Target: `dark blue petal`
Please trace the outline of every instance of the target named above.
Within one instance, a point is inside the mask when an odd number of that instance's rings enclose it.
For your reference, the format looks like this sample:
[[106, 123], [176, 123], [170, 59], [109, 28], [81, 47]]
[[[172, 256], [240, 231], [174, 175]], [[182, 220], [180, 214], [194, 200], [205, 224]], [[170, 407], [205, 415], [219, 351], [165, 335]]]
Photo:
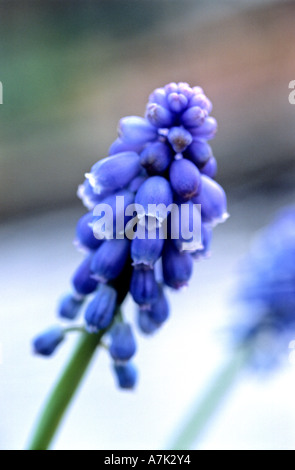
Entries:
[[98, 285], [97, 281], [92, 278], [92, 273], [90, 268], [92, 260], [92, 256], [88, 256], [82, 263], [74, 274], [72, 282], [75, 289], [77, 293], [83, 296], [91, 293], [95, 291]]
[[164, 88], [157, 88], [150, 94], [149, 99], [149, 103], [156, 103], [164, 107], [167, 107], [168, 105], [167, 100], [167, 96], [166, 92]]
[[184, 94], [175, 92], [169, 94], [167, 99], [169, 106], [170, 110], [176, 113], [179, 113], [187, 108], [188, 103], [188, 99]]
[[190, 128], [194, 128], [199, 127], [203, 125], [208, 115], [207, 111], [198, 106], [194, 106], [189, 108], [182, 114], [181, 119], [181, 123], [186, 127]]
[[75, 319], [79, 313], [84, 302], [84, 298], [75, 296], [73, 294], [69, 294], [62, 299], [59, 305], [58, 312], [60, 317], [71, 320]]
[[140, 175], [133, 179], [129, 185], [128, 188], [128, 190], [134, 193], [138, 193], [137, 192], [142, 184], [145, 182], [148, 176], [147, 174], [145, 175]]
[[65, 338], [64, 331], [61, 327], [55, 327], [45, 332], [34, 339], [33, 344], [34, 349], [35, 353], [45, 356], [51, 356], [58, 346]]
[[85, 313], [85, 320], [87, 325], [90, 332], [96, 332], [105, 329], [110, 326], [113, 319], [116, 307], [117, 294], [115, 290], [111, 287], [105, 284], [101, 284], [95, 297], [88, 306]]
[[101, 241], [94, 237], [92, 225], [93, 223], [93, 212], [86, 214], [79, 220], [77, 226], [76, 233], [78, 244], [91, 250], [95, 250], [101, 245]]
[[162, 325], [168, 319], [170, 311], [169, 304], [166, 296], [162, 287], [160, 290], [159, 296], [157, 300], [146, 312], [149, 318], [158, 325]]
[[169, 130], [168, 137], [168, 139], [172, 147], [176, 153], [182, 153], [189, 147], [193, 140], [192, 136], [187, 130], [182, 127], [174, 127]]
[[177, 250], [172, 242], [167, 241], [164, 248], [163, 255], [163, 273], [165, 284], [174, 289], [178, 289], [182, 287], [187, 285], [192, 275], [193, 269], [193, 260], [191, 255], [187, 252], [181, 252], [181, 253]]
[[228, 219], [227, 204], [227, 198], [225, 192], [221, 186], [216, 182], [210, 178], [204, 175], [201, 176], [202, 182], [202, 186], [201, 193], [197, 196], [192, 199], [195, 204], [200, 204], [202, 213], [203, 222], [209, 223], [213, 226], [223, 222]]
[[170, 168], [170, 177], [171, 185], [176, 194], [180, 196], [184, 200], [192, 199], [191, 198], [200, 192], [201, 188], [201, 177], [200, 173], [198, 169], [191, 161], [184, 159], [180, 159], [173, 162]]
[[171, 126], [174, 122], [175, 118], [172, 112], [166, 108], [156, 103], [151, 103], [147, 105], [146, 114], [146, 119], [154, 126], [158, 128], [166, 128]]
[[145, 265], [152, 268], [160, 257], [163, 249], [164, 242], [164, 238], [160, 238], [160, 235], [155, 233], [157, 237], [150, 240], [148, 231], [146, 227], [145, 232], [145, 237], [142, 239], [138, 238], [134, 238], [131, 243], [131, 255], [134, 265]]
[[86, 179], [83, 184], [81, 184], [78, 188], [77, 195], [82, 201], [84, 205], [88, 210], [92, 210], [97, 204], [101, 202], [104, 196], [99, 195], [95, 193], [93, 188], [90, 183], [88, 179]]
[[[173, 195], [171, 187], [168, 181], [164, 178], [160, 176], [154, 176], [147, 179], [142, 185], [139, 189], [137, 194], [135, 198], [135, 202], [143, 207], [144, 213], [140, 215], [148, 215], [153, 216], [161, 220], [165, 219], [167, 216], [167, 209], [173, 202]], [[163, 208], [159, 212], [151, 209], [150, 205], [163, 205]]]
[[188, 158], [199, 167], [200, 167], [207, 163], [208, 161], [212, 156], [212, 150], [210, 146], [206, 141], [202, 140], [194, 140], [190, 146], [189, 146], [184, 155], [184, 156]]
[[135, 387], [137, 380], [137, 372], [135, 368], [131, 363], [123, 364], [118, 363], [120, 364], [115, 363], [114, 366], [114, 370], [117, 378], [118, 384], [119, 387], [123, 389], [132, 389]]
[[109, 350], [111, 355], [114, 360], [125, 361], [131, 359], [134, 355], [136, 351], [136, 344], [134, 336], [130, 325], [125, 323], [118, 323], [111, 329], [111, 342]]
[[130, 116], [124, 118], [120, 120], [118, 129], [119, 137], [126, 143], [134, 145], [141, 145], [152, 141], [156, 139], [158, 135], [157, 129], [152, 125], [145, 119], [140, 117], [134, 116]]
[[140, 156], [141, 163], [143, 167], [147, 170], [148, 174], [155, 175], [160, 174], [166, 171], [170, 164], [172, 160], [172, 153], [170, 148], [165, 143], [161, 142], [157, 142], [147, 145], [146, 147], [142, 152]]
[[218, 129], [218, 127], [216, 119], [212, 117], [208, 117], [200, 127], [192, 128], [190, 130], [194, 138], [199, 139], [210, 140], [214, 138]]
[[142, 149], [143, 145], [141, 144], [135, 144], [127, 143], [121, 139], [117, 138], [110, 147], [109, 149], [108, 156], [112, 156], [116, 154], [128, 151], [133, 151], [137, 153], [140, 153]]
[[150, 318], [148, 310], [143, 309], [138, 311], [138, 326], [141, 332], [147, 335], [150, 335], [156, 332], [160, 327], [160, 325], [158, 324], [153, 320]]
[[139, 305], [145, 306], [149, 306], [153, 304], [158, 298], [159, 292], [159, 287], [156, 281], [154, 271], [155, 270], [151, 269], [137, 267], [134, 269], [131, 281], [130, 292], [135, 302]]
[[130, 241], [126, 239], [114, 239], [112, 240], [104, 241], [100, 248], [96, 252], [93, 257], [91, 265], [91, 270], [95, 276], [96, 279], [102, 282], [106, 282], [113, 279], [117, 278], [122, 271], [126, 263], [129, 256], [130, 250]]
[[211, 178], [215, 178], [218, 168], [216, 159], [212, 156], [208, 161], [201, 169], [201, 173]]
[[126, 187], [139, 173], [141, 169], [140, 159], [137, 153], [131, 151], [127, 152], [123, 152], [101, 160], [93, 166], [90, 173], [86, 175], [95, 192], [99, 194], [103, 194], [107, 191], [115, 191]]

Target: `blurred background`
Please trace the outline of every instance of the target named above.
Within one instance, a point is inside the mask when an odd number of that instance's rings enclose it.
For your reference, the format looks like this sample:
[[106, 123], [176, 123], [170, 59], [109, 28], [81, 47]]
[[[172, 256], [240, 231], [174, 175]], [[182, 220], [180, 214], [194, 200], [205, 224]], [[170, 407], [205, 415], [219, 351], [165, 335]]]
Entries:
[[[0, 0], [1, 29], [0, 34], [1, 70], [4, 104], [0, 106], [0, 240], [2, 317], [0, 332], [1, 353], [0, 378], [0, 449], [21, 449], [46, 394], [71, 349], [71, 341], [53, 360], [47, 361], [31, 356], [30, 338], [53, 322], [57, 299], [69, 286], [69, 278], [80, 258], [72, 246], [77, 218], [85, 212], [76, 197], [76, 190], [86, 171], [100, 158], [106, 156], [109, 145], [116, 137], [117, 122], [124, 115], [143, 114], [148, 95], [155, 88], [172, 81], [183, 81], [202, 86], [214, 104], [214, 115], [219, 121], [219, 133], [212, 145], [220, 167], [218, 179], [228, 191], [231, 220], [215, 231], [212, 259], [197, 266], [191, 286], [185, 293], [171, 296], [173, 315], [167, 326], [152, 339], [141, 339], [137, 361], [141, 374], [138, 390], [130, 395], [115, 390], [109, 370], [109, 361], [103, 352], [97, 358], [56, 442], [56, 449], [164, 449], [194, 398], [225, 358], [222, 330], [228, 316], [237, 260], [248, 250], [253, 233], [271, 220], [279, 207], [294, 202], [295, 150], [294, 107], [288, 101], [290, 81], [295, 79], [295, 56], [293, 50], [295, 39], [295, 5], [293, 1], [248, 0], [185, 0], [25, 1], [21, 2]], [[288, 367], [261, 382], [247, 374], [220, 411], [215, 424], [204, 436], [201, 449], [295, 449], [295, 410], [293, 404], [294, 368]], [[134, 307], [129, 303], [125, 310], [132, 316]]]

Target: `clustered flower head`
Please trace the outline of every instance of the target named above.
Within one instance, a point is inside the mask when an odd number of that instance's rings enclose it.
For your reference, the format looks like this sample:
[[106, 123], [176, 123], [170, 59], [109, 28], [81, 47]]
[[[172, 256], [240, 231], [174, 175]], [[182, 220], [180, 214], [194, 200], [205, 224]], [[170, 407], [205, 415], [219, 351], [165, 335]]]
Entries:
[[[169, 309], [165, 288], [179, 289], [188, 284], [193, 272], [193, 261], [209, 256], [212, 227], [227, 219], [227, 205], [225, 192], [215, 180], [217, 165], [208, 141], [214, 138], [217, 130], [217, 122], [210, 114], [213, 106], [200, 87], [191, 87], [186, 83], [171, 83], [155, 90], [150, 96], [146, 109], [145, 117], [129, 116], [119, 120], [118, 137], [110, 147], [109, 156], [95, 164], [78, 190], [78, 194], [89, 212], [80, 219], [77, 226], [77, 243], [86, 253], [85, 259], [74, 274], [72, 282], [74, 292], [63, 299], [58, 312], [62, 318], [72, 320], [77, 317], [85, 300], [92, 296], [85, 309], [86, 330], [94, 334], [104, 329], [110, 336], [109, 351], [112, 358], [119, 385], [123, 388], [133, 388], [137, 376], [130, 360], [137, 350], [132, 328], [116, 311], [129, 291], [138, 307], [137, 323], [141, 331], [148, 335], [154, 332], [168, 319]], [[51, 354], [64, 338], [64, 330], [55, 329], [35, 340], [36, 352], [47, 355]], [[183, 238], [182, 234], [193, 227], [196, 205], [200, 205], [199, 221], [200, 237]], [[180, 215], [175, 227], [175, 220], [172, 213], [177, 209]], [[105, 208], [104, 216], [108, 215], [107, 223], [97, 208]], [[135, 235], [140, 227], [145, 236], [140, 238]], [[179, 238], [171, 235], [175, 228], [179, 228]], [[150, 238], [151, 226], [157, 235]], [[100, 232], [103, 220], [104, 233]], [[187, 217], [180, 217], [186, 210]], [[136, 231], [134, 225], [134, 213], [136, 222]], [[134, 207], [129, 213], [128, 207]]]
[[244, 315], [240, 316], [240, 321], [235, 323], [234, 333], [236, 340], [253, 344], [256, 352], [253, 356], [253, 364], [259, 368], [271, 368], [277, 364], [282, 357], [286, 355], [290, 342], [295, 339], [295, 207], [283, 210], [277, 217], [272, 224], [265, 229], [256, 239], [250, 254], [242, 263], [240, 284], [238, 292], [238, 299], [244, 306]]

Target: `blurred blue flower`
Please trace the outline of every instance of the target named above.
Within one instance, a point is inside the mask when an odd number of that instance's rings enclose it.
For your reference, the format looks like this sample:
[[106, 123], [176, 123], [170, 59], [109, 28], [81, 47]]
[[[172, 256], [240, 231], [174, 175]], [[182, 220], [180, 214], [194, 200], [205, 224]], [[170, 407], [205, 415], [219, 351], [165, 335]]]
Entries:
[[240, 271], [240, 282], [238, 291], [237, 300], [241, 302], [243, 315], [234, 324], [233, 330], [235, 341], [251, 341], [256, 349], [252, 359], [256, 366], [265, 368], [272, 367], [280, 361], [282, 355], [286, 354], [290, 342], [295, 339], [295, 207], [286, 209], [279, 214], [272, 224], [262, 231], [256, 240], [248, 257], [243, 260]]
[[[64, 319], [75, 319], [79, 313], [83, 302], [87, 302], [84, 316], [87, 330], [93, 334], [101, 330], [111, 331], [110, 354], [114, 360], [127, 360], [135, 351], [131, 326], [125, 324], [117, 309], [129, 291], [138, 307], [138, 326], [145, 333], [155, 332], [169, 318], [169, 307], [164, 287], [179, 289], [188, 283], [193, 273], [193, 261], [207, 257], [209, 253], [213, 226], [227, 219], [227, 204], [225, 192], [214, 180], [218, 168], [209, 142], [217, 133], [217, 121], [211, 116], [212, 104], [200, 87], [190, 87], [186, 82], [168, 84], [151, 92], [144, 117], [128, 116], [121, 119], [118, 128], [118, 136], [110, 146], [109, 156], [95, 163], [78, 190], [78, 195], [89, 212], [80, 219], [77, 226], [76, 244], [87, 252], [86, 257], [75, 273], [72, 281], [74, 292], [63, 299], [59, 307], [59, 315]], [[132, 365], [115, 363], [114, 368], [120, 387], [131, 388], [135, 385], [136, 374]], [[173, 219], [173, 215], [187, 213], [188, 220]], [[201, 214], [194, 204], [202, 204]], [[194, 225], [196, 210], [198, 225]], [[155, 274], [162, 271], [162, 278]], [[94, 295], [88, 303], [88, 295]], [[174, 236], [175, 228], [180, 235]], [[181, 209], [183, 203], [187, 211]]]

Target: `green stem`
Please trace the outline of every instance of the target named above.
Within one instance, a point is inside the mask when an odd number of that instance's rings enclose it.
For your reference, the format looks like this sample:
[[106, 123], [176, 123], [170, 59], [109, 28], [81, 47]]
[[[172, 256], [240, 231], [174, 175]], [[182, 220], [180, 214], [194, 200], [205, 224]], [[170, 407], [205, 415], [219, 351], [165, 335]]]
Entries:
[[248, 362], [252, 354], [252, 348], [244, 346], [234, 350], [233, 356], [209, 387], [202, 400], [197, 402], [193, 407], [188, 420], [186, 424], [180, 432], [178, 436], [169, 448], [175, 450], [189, 450], [202, 434], [223, 400]]
[[81, 333], [85, 333], [86, 331], [84, 326], [72, 326], [74, 327], [69, 327], [64, 329], [64, 332], [65, 334], [70, 333], [80, 332]]
[[105, 331], [95, 334], [83, 333], [73, 354], [69, 362], [52, 392], [41, 414], [30, 444], [27, 450], [48, 450], [58, 428], [70, 403], [82, 380]]

